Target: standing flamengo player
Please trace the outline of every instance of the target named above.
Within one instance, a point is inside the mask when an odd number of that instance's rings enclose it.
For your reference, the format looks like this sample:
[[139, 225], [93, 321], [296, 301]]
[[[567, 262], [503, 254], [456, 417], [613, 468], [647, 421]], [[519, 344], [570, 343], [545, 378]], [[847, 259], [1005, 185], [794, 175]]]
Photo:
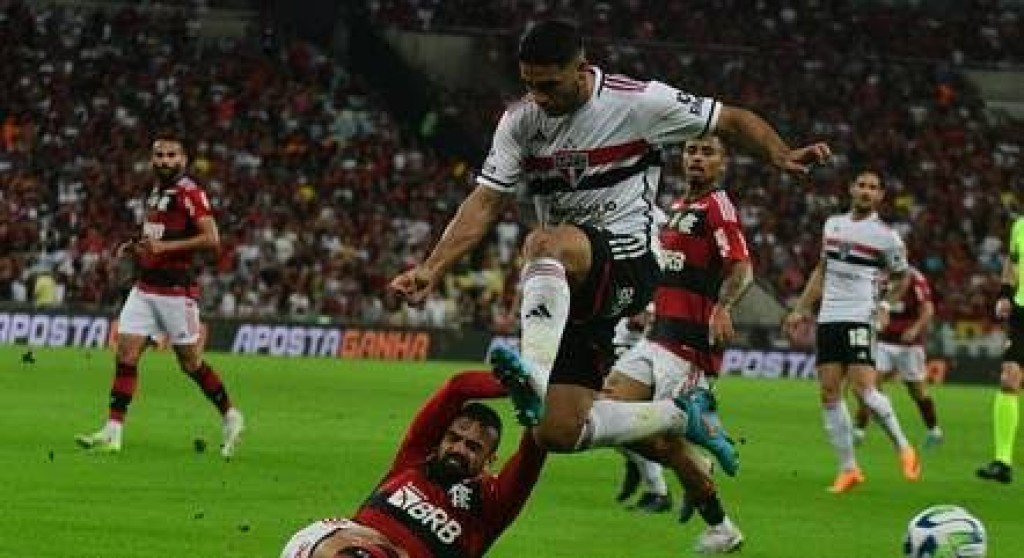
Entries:
[[[738, 212], [722, 185], [728, 160], [723, 142], [716, 136], [686, 141], [682, 161], [688, 189], [686, 195], [673, 202], [669, 209], [669, 219], [659, 233], [662, 274], [654, 294], [655, 318], [647, 337], [617, 361], [606, 381], [606, 392], [613, 398], [626, 400], [668, 400], [695, 388], [707, 388], [720, 371], [723, 349], [735, 336], [731, 311], [753, 281], [752, 265]], [[743, 542], [743, 535], [726, 514], [703, 458], [690, 449], [682, 458], [675, 452], [672, 467], [686, 490], [683, 520], [696, 509], [708, 526], [697, 542], [695, 550], [706, 553], [723, 553], [735, 551]], [[680, 443], [679, 437], [663, 436], [663, 443]]]
[[141, 240], [124, 243], [117, 250], [118, 257], [133, 256], [139, 265], [138, 277], [119, 315], [115, 374], [111, 388], [108, 419], [104, 427], [95, 433], [76, 436], [76, 442], [85, 449], [117, 453], [121, 450], [123, 423], [138, 383], [138, 363], [152, 336], [166, 334], [182, 369], [201, 389], [222, 415], [222, 457], [232, 457], [244, 425], [243, 415], [233, 405], [220, 376], [203, 360], [197, 303], [199, 288], [193, 273], [195, 253], [202, 250], [218, 250], [220, 235], [205, 192], [185, 171], [188, 160], [182, 137], [177, 133], [161, 132], [155, 136], [152, 146], [151, 163], [157, 180], [148, 196]]
[[[928, 430], [923, 446], [930, 447], [942, 443], [943, 433], [938, 423], [934, 402], [926, 389], [926, 356], [924, 346], [924, 334], [927, 330], [934, 314], [931, 288], [925, 276], [916, 268], [910, 267], [908, 271], [909, 286], [900, 302], [890, 308], [889, 322], [879, 335], [875, 357], [876, 365], [881, 381], [897, 372], [905, 384], [909, 394], [914, 401]], [[870, 412], [866, 405], [860, 404], [857, 411], [854, 438], [858, 444], [865, 436], [864, 430], [869, 420]]]

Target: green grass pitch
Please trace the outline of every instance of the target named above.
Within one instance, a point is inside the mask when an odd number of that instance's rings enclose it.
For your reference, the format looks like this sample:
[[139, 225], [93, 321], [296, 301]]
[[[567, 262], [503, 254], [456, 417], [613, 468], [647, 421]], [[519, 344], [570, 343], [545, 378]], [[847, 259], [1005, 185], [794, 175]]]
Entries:
[[[462, 363], [407, 363], [208, 355], [248, 418], [248, 428], [235, 460], [224, 463], [216, 452], [220, 421], [198, 390], [180, 374], [168, 353], [146, 355], [141, 367], [140, 388], [125, 427], [125, 451], [119, 456], [90, 455], [74, 447], [73, 434], [95, 430], [104, 418], [113, 358], [108, 350], [36, 350], [36, 364], [21, 364], [22, 346], [0, 348], [0, 557], [109, 558], [276, 558], [288, 536], [315, 518], [349, 515], [377, 481], [417, 405], [446, 376], [469, 365]], [[741, 555], [750, 558], [897, 558], [906, 521], [929, 503], [963, 504], [984, 520], [990, 535], [990, 558], [1024, 557], [1023, 478], [1008, 487], [975, 480], [973, 469], [990, 458], [990, 388], [941, 386], [933, 390], [948, 441], [942, 448], [924, 454], [924, 479], [915, 485], [901, 480], [894, 452], [875, 426], [859, 453], [868, 481], [852, 494], [837, 497], [824, 492], [834, 473], [834, 458], [823, 433], [815, 383], [795, 380], [749, 380], [730, 377], [719, 384], [723, 418], [736, 437], [744, 439], [740, 477], [719, 481], [728, 508], [748, 538]], [[685, 526], [675, 522], [674, 513], [652, 516], [627, 512], [612, 502], [622, 470], [618, 454], [604, 450], [581, 455], [553, 456], [522, 516], [493, 549], [491, 557], [598, 558], [687, 556], [701, 526], [698, 519]], [[901, 387], [888, 387], [910, 437], [920, 441], [924, 429]], [[509, 451], [518, 432], [505, 403], [500, 407], [509, 421], [503, 450]], [[200, 455], [192, 449], [195, 438], [207, 439], [210, 449]]]

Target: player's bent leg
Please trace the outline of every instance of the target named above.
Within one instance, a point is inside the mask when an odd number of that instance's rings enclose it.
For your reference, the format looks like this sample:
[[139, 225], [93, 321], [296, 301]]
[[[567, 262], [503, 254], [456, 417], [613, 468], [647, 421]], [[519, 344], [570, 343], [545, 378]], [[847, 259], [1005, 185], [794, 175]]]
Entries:
[[602, 395], [611, 399], [630, 401], [646, 401], [651, 399], [653, 395], [653, 390], [650, 385], [637, 380], [632, 377], [617, 370], [613, 369], [605, 379]]
[[705, 517], [705, 510], [711, 522], [718, 523], [724, 516], [724, 511], [717, 518], [714, 509], [721, 509], [721, 504], [717, 501], [714, 482], [710, 475], [707, 461], [680, 437], [673, 435], [660, 435], [636, 443], [629, 446], [646, 458], [670, 468], [675, 474], [684, 490], [684, 507], [689, 507], [688, 515], [692, 516], [699, 507]]
[[222, 418], [222, 431], [221, 456], [227, 459], [231, 458], [235, 452], [245, 426], [244, 416], [232, 403], [221, 377], [202, 358], [201, 348], [197, 343], [173, 345], [182, 371], [191, 378], [203, 392], [205, 396], [218, 410]]
[[552, 452], [566, 453], [582, 450], [580, 442], [585, 432], [589, 414], [594, 403], [596, 392], [588, 388], [569, 384], [551, 384], [548, 389], [543, 416], [534, 429], [534, 435], [539, 445]]
[[944, 441], [944, 433], [938, 423], [934, 400], [929, 395], [923, 379], [907, 380], [905, 383], [908, 393], [916, 405], [924, 423], [927, 429], [927, 433], [922, 445], [926, 449], [932, 449], [941, 445]]
[[146, 348], [147, 335], [120, 333], [118, 337], [115, 372], [110, 392], [108, 418], [103, 427], [92, 433], [75, 435], [75, 442], [79, 447], [100, 453], [119, 453], [123, 445], [123, 422], [138, 385], [138, 375], [137, 364]]

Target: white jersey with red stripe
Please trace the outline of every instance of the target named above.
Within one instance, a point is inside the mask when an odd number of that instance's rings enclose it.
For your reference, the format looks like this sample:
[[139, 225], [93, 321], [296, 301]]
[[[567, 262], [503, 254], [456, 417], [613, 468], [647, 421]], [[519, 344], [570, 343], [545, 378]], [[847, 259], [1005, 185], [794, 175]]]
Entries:
[[639, 81], [623, 76], [606, 74], [597, 67], [591, 67], [595, 83], [590, 99], [572, 114], [548, 117], [532, 100], [523, 100], [509, 107], [496, 128], [491, 149], [478, 178], [479, 184], [506, 193], [513, 193], [533, 198], [540, 222], [551, 225], [564, 224], [587, 225], [606, 230], [615, 237], [611, 243], [614, 259], [637, 257], [649, 251], [656, 228], [654, 213], [656, 193], [661, 176], [660, 147], [703, 136], [714, 131], [721, 106], [715, 99], [696, 96], [656, 81]]
[[847, 322], [870, 323], [873, 319], [878, 299], [883, 271], [902, 273], [908, 269], [905, 246], [898, 233], [880, 220], [876, 212], [859, 219], [854, 219], [851, 213], [830, 216], [826, 221], [823, 229], [822, 258], [824, 269], [822, 302], [818, 318], [818, 323]]

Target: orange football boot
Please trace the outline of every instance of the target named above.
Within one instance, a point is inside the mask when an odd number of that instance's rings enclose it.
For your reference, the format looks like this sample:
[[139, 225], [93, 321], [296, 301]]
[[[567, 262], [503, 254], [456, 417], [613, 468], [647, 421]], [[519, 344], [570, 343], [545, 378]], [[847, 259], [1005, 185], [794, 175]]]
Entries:
[[828, 489], [829, 492], [836, 494], [848, 492], [861, 483], [865, 482], [865, 477], [858, 467], [853, 467], [855, 468], [842, 470]]
[[908, 446], [900, 451], [900, 462], [903, 475], [906, 480], [911, 481], [915, 481], [919, 480], [921, 473], [921, 467], [919, 457], [913, 447]]

